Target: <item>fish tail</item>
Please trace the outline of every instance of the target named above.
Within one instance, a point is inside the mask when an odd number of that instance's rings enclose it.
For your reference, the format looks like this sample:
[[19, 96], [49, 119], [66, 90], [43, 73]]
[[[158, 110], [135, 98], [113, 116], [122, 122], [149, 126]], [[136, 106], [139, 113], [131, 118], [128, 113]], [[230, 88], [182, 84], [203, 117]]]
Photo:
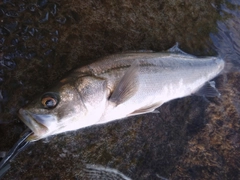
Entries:
[[240, 72], [240, 61], [233, 60], [229, 59], [225, 59], [225, 66], [223, 72], [224, 74], [236, 72]]

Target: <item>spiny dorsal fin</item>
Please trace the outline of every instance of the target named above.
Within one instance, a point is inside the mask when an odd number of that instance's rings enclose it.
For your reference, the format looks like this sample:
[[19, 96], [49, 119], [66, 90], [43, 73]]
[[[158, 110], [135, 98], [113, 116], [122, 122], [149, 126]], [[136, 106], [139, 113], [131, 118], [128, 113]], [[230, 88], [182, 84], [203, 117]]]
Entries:
[[137, 61], [135, 61], [127, 70], [124, 75], [119, 82], [113, 92], [109, 99], [109, 101], [113, 102], [116, 106], [126, 101], [135, 94], [138, 89], [138, 77], [139, 65]]
[[215, 86], [215, 82], [214, 81], [210, 81], [210, 82], [205, 83], [203, 87], [201, 87], [198, 91], [193, 94], [195, 95], [209, 97], [220, 97], [221, 94], [219, 92], [216, 88]]

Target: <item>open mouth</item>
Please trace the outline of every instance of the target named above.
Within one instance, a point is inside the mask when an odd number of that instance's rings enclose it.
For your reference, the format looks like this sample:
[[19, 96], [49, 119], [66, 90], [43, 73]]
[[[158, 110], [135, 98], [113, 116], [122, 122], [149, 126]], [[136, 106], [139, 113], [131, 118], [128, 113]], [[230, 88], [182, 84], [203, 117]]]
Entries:
[[32, 114], [25, 110], [21, 109], [19, 111], [19, 117], [33, 132], [33, 134], [28, 137], [27, 140], [28, 141], [35, 141], [40, 139], [44, 137], [48, 132], [48, 128], [42, 124], [40, 123], [36, 120], [35, 119]]

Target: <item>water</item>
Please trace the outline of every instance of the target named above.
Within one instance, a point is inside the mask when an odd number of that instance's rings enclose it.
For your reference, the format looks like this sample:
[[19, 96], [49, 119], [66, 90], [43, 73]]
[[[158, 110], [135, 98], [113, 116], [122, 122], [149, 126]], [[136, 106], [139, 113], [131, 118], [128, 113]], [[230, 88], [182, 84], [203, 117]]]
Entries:
[[[219, 55], [227, 59], [231, 59], [237, 68], [238, 64], [240, 43], [239, 30], [240, 5], [238, 1], [147, 1], [143, 2], [135, 1], [71, 1], [45, 0], [23, 1], [5, 0], [0, 2], [0, 151], [5, 152], [18, 140], [19, 134], [26, 128], [17, 117], [17, 110], [32, 100], [35, 95], [42, 92], [69, 70], [92, 62], [97, 58], [109, 54], [130, 50], [147, 50], [162, 51], [171, 47], [177, 42], [185, 52], [199, 56], [210, 55]], [[216, 80], [216, 85], [222, 94], [221, 98], [211, 98], [207, 101], [201, 97], [189, 97], [168, 103], [159, 108], [160, 114], [149, 114], [107, 124], [88, 128], [74, 132], [59, 135], [35, 143], [28, 149], [20, 154], [11, 165], [10, 171], [5, 175], [3, 179], [78, 179], [83, 177], [86, 164], [94, 164], [100, 167], [114, 169], [130, 179], [210, 179], [239, 179], [240, 174], [239, 153], [240, 147], [239, 96], [239, 73], [233, 72], [225, 76], [221, 75]]]

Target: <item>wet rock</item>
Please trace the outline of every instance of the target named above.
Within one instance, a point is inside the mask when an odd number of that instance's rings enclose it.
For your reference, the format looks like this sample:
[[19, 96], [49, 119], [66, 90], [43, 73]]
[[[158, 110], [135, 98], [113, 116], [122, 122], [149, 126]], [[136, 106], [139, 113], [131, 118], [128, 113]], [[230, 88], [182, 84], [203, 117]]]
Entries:
[[21, 29], [21, 35], [26, 34], [28, 31], [28, 26], [24, 24], [22, 24]]
[[37, 8], [35, 4], [32, 4], [28, 6], [28, 9], [32, 12], [36, 11], [36, 7]]
[[30, 14], [29, 16], [25, 18], [23, 22], [24, 22], [25, 25], [33, 24], [34, 21], [32, 17], [31, 16]]
[[8, 60], [4, 60], [2, 65], [3, 65], [8, 68], [12, 70], [16, 67], [16, 63], [12, 60], [10, 59], [6, 59]]
[[17, 45], [19, 41], [18, 38], [13, 38], [11, 41], [11, 45], [14, 46], [16, 46]]
[[4, 7], [0, 6], [0, 16], [4, 16]]
[[19, 12], [22, 12], [26, 10], [26, 6], [23, 2], [23, 4], [19, 4]]
[[61, 24], [65, 24], [66, 22], [66, 17], [62, 16], [60, 16], [56, 18], [56, 21]]
[[19, 22], [15, 21], [4, 25], [4, 28], [10, 32], [12, 32], [16, 30], [18, 25], [18, 23]]
[[51, 4], [50, 7], [50, 12], [54, 17], [57, 13], [57, 5], [55, 4]]
[[28, 32], [31, 36], [34, 36], [35, 32], [35, 29], [34, 28], [30, 28], [29, 27]]
[[39, 29], [38, 33], [36, 34], [36, 38], [39, 40], [46, 39], [46, 37], [47, 37], [49, 33], [48, 30], [44, 29]]
[[80, 19], [80, 17], [78, 13], [74, 11], [70, 11], [68, 15], [71, 19], [74, 19], [77, 23]]
[[3, 0], [4, 5], [5, 4], [10, 3], [8, 4], [14, 5], [12, 1], [13, 0]]
[[53, 37], [51, 40], [55, 43], [57, 43], [58, 42], [58, 38], [57, 37]]
[[50, 49], [44, 52], [45, 57], [46, 56], [50, 55], [53, 51], [54, 50]]
[[0, 27], [0, 35], [5, 36], [9, 36], [10, 32], [6, 29], [2, 27]]
[[29, 52], [25, 54], [25, 59], [31, 60], [29, 59], [31, 59], [37, 55], [37, 53], [33, 51]]
[[0, 45], [3, 45], [5, 41], [5, 38], [4, 37], [0, 37]]
[[6, 60], [10, 60], [14, 58], [14, 54], [12, 53], [7, 53], [9, 54], [4, 54], [3, 58]]
[[7, 92], [5, 90], [1, 89], [0, 90], [0, 102], [6, 102], [8, 98]]
[[42, 41], [41, 46], [42, 48], [46, 48], [47, 47], [47, 43], [43, 42]]
[[58, 36], [59, 33], [57, 29], [56, 31], [53, 31], [49, 33], [51, 35]]
[[27, 41], [29, 38], [29, 36], [24, 35], [23, 37], [22, 35], [22, 40], [25, 41]]
[[0, 83], [1, 85], [4, 81], [4, 73], [3, 69], [0, 69]]
[[[23, 58], [23, 53], [20, 49], [16, 49], [14, 52], [14, 57], [17, 58]], [[23, 49], [24, 49], [24, 48], [23, 47]]]
[[19, 15], [19, 13], [18, 12], [9, 10], [10, 11], [5, 11], [5, 15], [9, 17], [18, 17]]
[[48, 0], [38, 0], [37, 5], [41, 8], [43, 8], [47, 6]]
[[0, 76], [0, 83], [1, 85], [4, 81], [4, 78]]
[[48, 21], [49, 17], [49, 12], [44, 12], [42, 16], [39, 21], [40, 23], [44, 23]]

